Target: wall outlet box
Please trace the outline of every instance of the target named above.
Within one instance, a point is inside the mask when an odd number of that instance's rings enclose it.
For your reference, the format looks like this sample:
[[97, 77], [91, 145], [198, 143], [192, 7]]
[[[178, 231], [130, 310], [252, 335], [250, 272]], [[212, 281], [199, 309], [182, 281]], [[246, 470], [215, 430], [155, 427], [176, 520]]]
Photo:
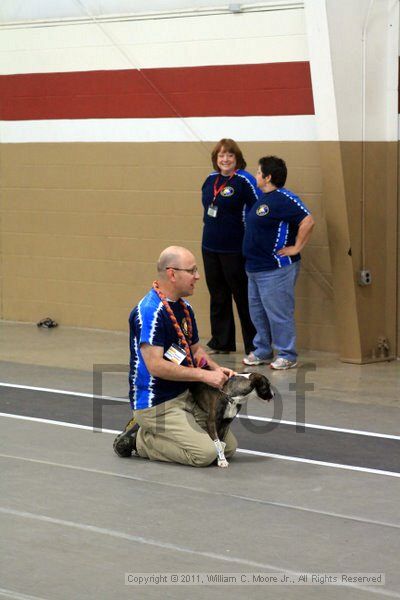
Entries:
[[358, 281], [359, 285], [363, 286], [370, 285], [372, 281], [371, 271], [367, 270], [361, 270], [359, 273]]

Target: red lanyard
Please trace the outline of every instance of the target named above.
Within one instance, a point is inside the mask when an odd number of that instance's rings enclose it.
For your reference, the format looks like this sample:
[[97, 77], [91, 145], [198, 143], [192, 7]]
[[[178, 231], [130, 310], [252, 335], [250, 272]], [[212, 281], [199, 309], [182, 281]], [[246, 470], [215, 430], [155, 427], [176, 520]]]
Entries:
[[[186, 337], [182, 331], [180, 326], [168, 302], [166, 297], [159, 288], [158, 282], [154, 280], [153, 284], [153, 288], [158, 295], [170, 318], [176, 331], [184, 350], [186, 354], [188, 365], [190, 367], [194, 367], [190, 347], [187, 341]], [[183, 309], [186, 319], [188, 327], [188, 336], [191, 341], [192, 338], [192, 326], [191, 317], [187, 306], [183, 300], [179, 297], [179, 302]]]
[[236, 171], [234, 171], [227, 181], [226, 180], [219, 188], [218, 185], [220, 179], [220, 175], [218, 175], [213, 187], [214, 197], [212, 203], [213, 204], [214, 204], [219, 193], [226, 187], [230, 180], [236, 173]]

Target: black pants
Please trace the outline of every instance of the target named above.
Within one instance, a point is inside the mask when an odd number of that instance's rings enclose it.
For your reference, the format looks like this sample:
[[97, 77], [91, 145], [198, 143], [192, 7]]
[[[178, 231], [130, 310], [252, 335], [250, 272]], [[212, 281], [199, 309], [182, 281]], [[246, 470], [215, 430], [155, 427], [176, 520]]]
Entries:
[[241, 326], [244, 345], [246, 354], [254, 349], [253, 341], [256, 331], [249, 315], [247, 277], [244, 265], [244, 257], [240, 254], [216, 253], [203, 250], [203, 259], [207, 286], [210, 294], [210, 316], [212, 337], [208, 343], [209, 347], [216, 350], [236, 351], [235, 338], [235, 326], [232, 302], [232, 295], [236, 304]]

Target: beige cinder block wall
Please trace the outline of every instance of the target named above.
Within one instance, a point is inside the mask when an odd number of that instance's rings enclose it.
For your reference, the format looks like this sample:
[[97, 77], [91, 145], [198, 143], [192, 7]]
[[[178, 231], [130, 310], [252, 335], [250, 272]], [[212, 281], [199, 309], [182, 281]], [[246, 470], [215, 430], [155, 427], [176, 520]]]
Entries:
[[[35, 322], [48, 314], [64, 325], [124, 330], [129, 310], [148, 289], [154, 274], [154, 263], [162, 248], [172, 243], [188, 246], [201, 261], [200, 242], [202, 225], [199, 187], [209, 170], [208, 145], [177, 143], [159, 144], [2, 144], [1, 232], [2, 264], [1, 314], [4, 319]], [[346, 326], [351, 333], [346, 359], [356, 360], [364, 346], [366, 359], [379, 355], [378, 337], [389, 337], [396, 325], [396, 186], [389, 176], [382, 186], [381, 172], [397, 174], [393, 166], [393, 156], [397, 160], [397, 144], [368, 144], [367, 149], [366, 203], [364, 233], [362, 229], [360, 198], [361, 172], [359, 168], [361, 157], [360, 144], [273, 143], [241, 143], [250, 169], [254, 171], [257, 160], [264, 153], [274, 153], [286, 158], [289, 169], [288, 186], [301, 195], [316, 217], [317, 225], [311, 241], [303, 254], [303, 267], [297, 290], [297, 321], [300, 347], [327, 350], [336, 350], [336, 325], [333, 301], [335, 289], [340, 310], [339, 319], [351, 318]], [[366, 265], [371, 271], [374, 285], [362, 288], [354, 282], [350, 292], [355, 312], [349, 312], [347, 268], [351, 273], [351, 281], [356, 282], [360, 265], [362, 237], [365, 241]], [[193, 299], [203, 337], [209, 335], [208, 295], [203, 279]], [[331, 231], [331, 252], [339, 278], [333, 282], [325, 216], [327, 210]], [[338, 232], [347, 230], [349, 237], [341, 241]], [[333, 168], [336, 159], [342, 171]], [[341, 193], [344, 199], [343, 207], [338, 201]], [[319, 164], [322, 156], [326, 171]]]
[[368, 142], [364, 144], [358, 143], [342, 143], [341, 148], [348, 213], [349, 217], [354, 279], [358, 281], [359, 271], [366, 268], [370, 271], [373, 284], [368, 286], [359, 285], [355, 287], [360, 327], [360, 342], [365, 362], [386, 356], [381, 347], [383, 339], [388, 345], [387, 356], [396, 356], [396, 274], [397, 224], [397, 142]]
[[[125, 330], [129, 311], [148, 289], [155, 275], [154, 265], [159, 252], [169, 244], [181, 244], [191, 249], [201, 265], [202, 212], [199, 187], [210, 170], [209, 152], [213, 144], [181, 143], [159, 143], [3, 144], [1, 148], [2, 166], [2, 191], [1, 224], [3, 284], [2, 289], [2, 319], [34, 322], [49, 315], [63, 325]], [[254, 172], [259, 156], [272, 153], [285, 157], [289, 170], [288, 186], [300, 194], [315, 216], [318, 224], [312, 240], [304, 255], [303, 268], [297, 291], [297, 317], [300, 347], [333, 350], [336, 343], [333, 316], [331, 275], [325, 223], [321, 200], [321, 176], [318, 146], [311, 143], [275, 143], [241, 143], [250, 171]], [[203, 277], [193, 298], [202, 336], [209, 335], [209, 298]]]
[[[396, 306], [397, 200], [396, 170], [397, 158], [397, 143], [368, 143], [363, 145], [359, 142], [329, 142], [321, 145], [321, 158], [324, 186], [324, 202], [328, 223], [328, 235], [332, 265], [337, 326], [343, 333], [338, 336], [338, 348], [341, 358], [347, 362], [373, 362], [396, 354]], [[359, 284], [360, 270], [370, 271], [372, 284], [364, 286]], [[383, 352], [382, 342], [389, 345]]]

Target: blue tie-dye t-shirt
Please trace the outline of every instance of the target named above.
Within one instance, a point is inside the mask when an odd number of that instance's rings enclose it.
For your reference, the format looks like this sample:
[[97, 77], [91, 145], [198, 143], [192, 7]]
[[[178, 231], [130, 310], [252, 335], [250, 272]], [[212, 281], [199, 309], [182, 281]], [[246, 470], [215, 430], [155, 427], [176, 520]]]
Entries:
[[[132, 311], [129, 318], [130, 330], [130, 355], [129, 394], [132, 410], [138, 410], [148, 408], [169, 400], [184, 392], [189, 386], [188, 382], [171, 381], [152, 376], [147, 369], [140, 350], [140, 345], [144, 343], [162, 347], [165, 353], [172, 344], [179, 344], [179, 338], [176, 330], [170, 318], [157, 293], [152, 289], [139, 303]], [[184, 300], [190, 314], [192, 323], [192, 340], [188, 336], [188, 326], [184, 310], [179, 301], [169, 301], [170, 306], [190, 346], [199, 342], [197, 327], [193, 311], [190, 305]], [[181, 364], [187, 367], [187, 358]]]

